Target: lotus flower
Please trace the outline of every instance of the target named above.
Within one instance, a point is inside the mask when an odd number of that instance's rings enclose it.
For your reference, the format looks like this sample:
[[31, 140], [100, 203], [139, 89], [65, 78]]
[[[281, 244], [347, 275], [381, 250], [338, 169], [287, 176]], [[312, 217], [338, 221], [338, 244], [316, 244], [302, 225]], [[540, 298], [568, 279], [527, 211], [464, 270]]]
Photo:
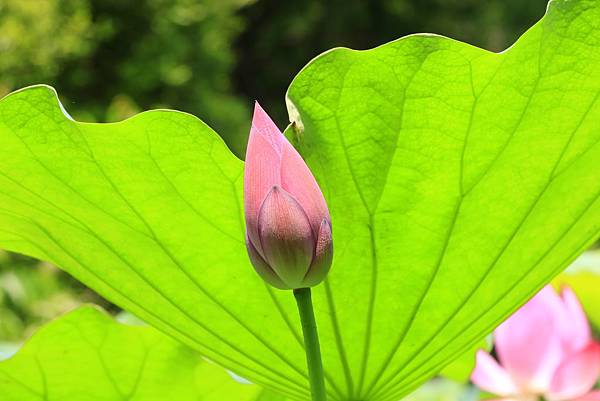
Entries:
[[245, 163], [244, 188], [244, 202], [246, 226], [246, 243], [251, 262], [260, 276], [271, 285], [281, 289], [294, 289], [314, 286], [323, 280], [327, 274], [331, 264], [333, 251], [330, 215], [322, 193], [315, 179], [300, 155], [288, 141], [261, 107], [256, 103], [248, 144]]
[[548, 401], [600, 401], [600, 391], [591, 391], [600, 376], [600, 344], [592, 339], [589, 324], [582, 308], [574, 293], [568, 288], [564, 288], [560, 296], [549, 285], [495, 330], [495, 347], [499, 362], [483, 351], [478, 351], [476, 366], [471, 377], [472, 381], [483, 390], [496, 394], [505, 400], [535, 401], [541, 397]]

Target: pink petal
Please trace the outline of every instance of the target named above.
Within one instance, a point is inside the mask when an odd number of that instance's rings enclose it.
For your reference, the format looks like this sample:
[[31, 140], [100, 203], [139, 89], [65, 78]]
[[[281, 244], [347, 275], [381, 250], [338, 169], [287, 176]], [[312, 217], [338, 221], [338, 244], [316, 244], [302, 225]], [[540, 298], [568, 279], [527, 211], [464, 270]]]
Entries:
[[576, 296], [570, 288], [564, 287], [561, 294], [565, 311], [564, 318], [559, 321], [561, 328], [563, 343], [570, 352], [574, 352], [579, 350], [586, 346], [591, 341], [591, 332], [587, 317], [581, 305]]
[[518, 393], [518, 389], [517, 388], [504, 368], [503, 368], [487, 353], [481, 350], [478, 350], [476, 358], [476, 365], [474, 370], [471, 375], [471, 380], [475, 385], [481, 389], [494, 394], [505, 396], [514, 395]]
[[294, 198], [284, 190], [276, 186], [268, 194], [260, 209], [258, 223], [259, 236], [263, 251], [264, 259], [282, 281], [290, 288], [298, 288], [305, 287], [303, 281], [312, 262], [315, 242], [308, 219], [302, 208]]
[[577, 398], [574, 400], [572, 401], [600, 401], [600, 391], [593, 391], [581, 397]]
[[292, 146], [288, 144], [283, 149], [281, 169], [282, 187], [295, 197], [307, 214], [316, 237], [323, 219], [330, 221], [330, 215], [323, 195], [314, 177], [302, 158]]
[[283, 283], [272, 268], [268, 265], [249, 239], [246, 234], [246, 244], [249, 256], [251, 263], [258, 274], [267, 282], [273, 286], [280, 289], [289, 289], [289, 287]]
[[323, 219], [318, 234], [314, 258], [307, 274], [305, 277], [304, 282], [307, 287], [313, 286], [321, 282], [327, 274], [331, 266], [333, 255], [333, 247], [331, 227], [330, 223], [325, 219]]
[[258, 240], [257, 221], [259, 209], [266, 195], [273, 186], [280, 186], [292, 195], [301, 206], [308, 217], [314, 236], [317, 237], [319, 228], [323, 219], [330, 221], [330, 217], [324, 197], [315, 179], [307, 165], [295, 149], [287, 140], [260, 105], [256, 103], [248, 144], [245, 163], [244, 192], [244, 205], [248, 237], [262, 254]]
[[567, 357], [558, 368], [553, 377], [548, 395], [548, 398], [554, 400], [566, 400], [578, 397], [584, 395], [591, 390], [600, 377], [600, 344], [593, 342], [582, 350]]
[[506, 397], [504, 398], [482, 398], [481, 401], [539, 401], [538, 397], [534, 396], [536, 395], [531, 395], [525, 396], [522, 395], [517, 398]]
[[556, 322], [556, 315], [564, 313], [564, 309], [558, 296], [551, 287], [547, 286], [495, 330], [495, 343], [500, 362], [519, 387], [528, 392], [543, 392], [547, 390], [555, 370], [558, 366], [563, 355], [563, 350]]
[[291, 146], [259, 104], [255, 103], [254, 114], [246, 153], [244, 177], [244, 207], [248, 236], [261, 254], [262, 250], [258, 238], [258, 213], [264, 199], [273, 186], [281, 185], [281, 175], [280, 170], [283, 146]]

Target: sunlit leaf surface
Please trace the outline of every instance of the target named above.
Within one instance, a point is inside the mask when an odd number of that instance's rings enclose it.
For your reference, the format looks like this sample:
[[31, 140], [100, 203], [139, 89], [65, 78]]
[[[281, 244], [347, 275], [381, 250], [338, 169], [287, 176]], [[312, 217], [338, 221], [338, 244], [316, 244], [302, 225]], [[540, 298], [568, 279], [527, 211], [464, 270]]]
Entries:
[[[320, 182], [332, 211], [335, 257], [329, 281], [315, 289], [316, 312], [322, 340], [327, 386], [331, 401], [397, 400], [476, 344], [502, 320], [553, 277], [597, 237], [600, 230], [600, 125], [600, 3], [590, 0], [556, 0], [544, 18], [504, 54], [495, 54], [432, 34], [410, 36], [369, 51], [333, 50], [315, 59], [295, 78], [288, 93], [291, 114], [298, 127], [296, 142]], [[0, 104], [0, 246], [54, 262], [109, 299], [242, 376], [295, 399], [307, 399], [308, 385], [300, 329], [291, 293], [268, 289], [249, 266], [244, 245], [241, 203], [242, 164], [226, 148], [218, 136], [196, 118], [179, 112], [151, 111], [117, 124], [83, 124], [65, 118], [50, 88], [35, 87], [7, 96]]]
[[94, 307], [83, 307], [58, 319], [39, 330], [13, 358], [0, 363], [0, 392], [3, 401], [101, 401], [155, 401], [171, 400], [186, 401], [221, 401], [225, 400], [248, 401], [283, 401], [280, 397], [269, 394], [256, 385], [241, 384], [235, 381], [220, 367], [202, 360], [197, 353], [150, 327], [135, 327], [116, 323], [107, 315]]
[[300, 147], [324, 189], [331, 208], [337, 254], [329, 286], [329, 301], [337, 310], [326, 334], [338, 336], [338, 350], [345, 350], [345, 357], [328, 354], [327, 366], [346, 372], [345, 384], [358, 398], [393, 400], [406, 392], [487, 332], [536, 289], [562, 269], [598, 235], [600, 228], [600, 124], [600, 2], [584, 1], [553, 1], [546, 16], [505, 53], [496, 54], [432, 35], [414, 35], [365, 52], [336, 49], [316, 58], [295, 78], [288, 93], [291, 113], [305, 129], [299, 136]]

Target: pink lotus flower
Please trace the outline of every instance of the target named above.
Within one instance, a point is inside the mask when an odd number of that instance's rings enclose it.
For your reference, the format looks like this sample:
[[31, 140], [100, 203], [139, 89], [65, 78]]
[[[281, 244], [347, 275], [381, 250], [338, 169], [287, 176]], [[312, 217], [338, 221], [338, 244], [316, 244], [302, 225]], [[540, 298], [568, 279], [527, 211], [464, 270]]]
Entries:
[[541, 397], [548, 401], [600, 401], [600, 391], [591, 391], [600, 376], [600, 344], [592, 339], [589, 324], [582, 308], [574, 293], [568, 288], [564, 288], [560, 296], [548, 285], [524, 306], [497, 328], [494, 334], [496, 351], [500, 363], [483, 351], [478, 351], [476, 367], [471, 376], [472, 381], [483, 390], [498, 395], [504, 400], [513, 400], [534, 401]]
[[280, 289], [294, 289], [314, 286], [324, 279], [330, 267], [333, 253], [330, 215], [322, 193], [315, 179], [300, 155], [288, 141], [261, 107], [256, 102], [246, 156], [244, 183], [244, 202], [246, 226], [246, 243], [251, 262], [258, 273], [265, 281]]

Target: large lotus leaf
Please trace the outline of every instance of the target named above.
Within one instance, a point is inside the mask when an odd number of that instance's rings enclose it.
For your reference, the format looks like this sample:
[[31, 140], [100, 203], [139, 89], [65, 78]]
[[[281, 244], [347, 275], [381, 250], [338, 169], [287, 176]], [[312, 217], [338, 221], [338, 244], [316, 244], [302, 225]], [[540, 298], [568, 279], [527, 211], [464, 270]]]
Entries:
[[[243, 235], [242, 186], [243, 163], [229, 152], [221, 139], [201, 121], [191, 115], [170, 111], [151, 111], [116, 124], [90, 124], [75, 122], [65, 114], [52, 89], [38, 85], [9, 95], [0, 102], [0, 244], [5, 248], [51, 261], [116, 303], [238, 374], [299, 398], [308, 395], [303, 348], [288, 327], [296, 316], [287, 317], [280, 313], [273, 293], [254, 272], [247, 258]], [[288, 293], [284, 300], [293, 305], [293, 296]]]
[[[396, 400], [476, 344], [497, 324], [563, 268], [597, 236], [600, 228], [599, 170], [600, 62], [600, 4], [594, 1], [554, 1], [544, 19], [507, 52], [497, 55], [448, 39], [427, 35], [411, 36], [369, 51], [333, 50], [312, 61], [293, 82], [288, 94], [299, 146], [323, 188], [332, 213], [336, 253], [329, 281], [315, 289], [316, 312], [322, 340], [327, 385], [331, 400]], [[210, 129], [191, 115], [166, 111], [147, 112], [117, 124], [82, 124], [66, 118], [49, 88], [36, 87], [7, 96], [0, 104], [0, 246], [54, 262], [108, 298], [238, 374], [295, 399], [307, 399], [308, 384], [298, 318], [291, 293], [268, 289], [251, 269], [245, 253], [241, 204], [241, 164]]]
[[190, 401], [221, 401], [225, 400], [248, 401], [279, 401], [283, 399], [268, 393], [256, 385], [246, 385], [235, 382], [222, 368], [203, 360], [197, 353], [150, 327], [135, 327], [116, 323], [108, 315], [93, 307], [86, 305], [50, 323], [38, 331], [15, 356], [8, 360], [0, 362], [0, 393], [2, 401], [118, 401], [122, 400], [139, 401], [160, 401], [167, 400]]
[[551, 1], [547, 15], [508, 50], [499, 55], [434, 35], [413, 35], [368, 51], [335, 49], [320, 56], [307, 65], [294, 80], [288, 92], [288, 109], [298, 129], [297, 143], [325, 191], [331, 209], [337, 253], [326, 296], [336, 312], [322, 335], [338, 339], [338, 349], [325, 349], [327, 367], [346, 366], [346, 385], [358, 399], [396, 399], [482, 336], [565, 266], [597, 237], [600, 230], [600, 1]]

